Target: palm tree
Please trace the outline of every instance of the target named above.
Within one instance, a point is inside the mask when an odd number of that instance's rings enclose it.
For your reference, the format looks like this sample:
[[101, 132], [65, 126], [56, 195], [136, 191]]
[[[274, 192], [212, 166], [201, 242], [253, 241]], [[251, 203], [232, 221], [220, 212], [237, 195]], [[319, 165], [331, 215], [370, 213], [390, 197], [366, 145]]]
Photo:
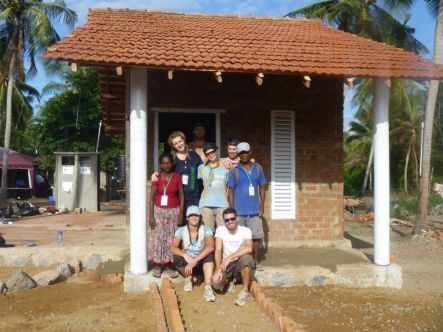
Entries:
[[418, 143], [418, 139], [421, 126], [421, 122], [425, 97], [425, 92], [418, 87], [417, 83], [407, 80], [402, 84], [398, 84], [396, 89], [393, 90], [391, 95], [395, 105], [391, 108], [397, 113], [392, 121], [392, 126], [391, 135], [396, 138], [396, 142], [397, 144], [406, 146], [406, 150], [403, 180], [403, 185], [405, 194], [408, 194], [408, 171], [411, 152], [414, 159], [415, 180], [416, 188], [418, 188], [418, 162], [416, 150]]
[[[415, 30], [407, 25], [409, 18], [407, 11], [414, 0], [385, 0], [381, 1], [367, 0], [326, 0], [312, 4], [291, 12], [286, 16], [295, 17], [319, 18], [329, 25], [344, 31], [352, 33], [363, 37], [393, 45], [416, 53], [423, 53], [428, 51], [423, 44], [413, 37]], [[399, 21], [404, 19], [404, 24]]]
[[[13, 109], [11, 123], [12, 128], [15, 133], [21, 133], [13, 137], [13, 143], [12, 145], [15, 150], [21, 150], [20, 148], [25, 142], [23, 141], [24, 137], [22, 134], [32, 117], [33, 113], [32, 103], [35, 99], [40, 100], [40, 93], [33, 87], [23, 82], [16, 81], [13, 87], [13, 92], [12, 101]], [[4, 137], [2, 125], [4, 123], [7, 89], [7, 81], [0, 82], [0, 137]]]
[[[8, 77], [6, 103], [6, 120], [4, 142], [3, 167], [0, 192], [0, 201], [4, 201], [6, 197], [7, 169], [8, 165], [11, 130], [13, 88], [16, 80], [24, 82], [27, 75], [29, 77], [35, 74], [37, 70], [36, 63], [36, 58], [48, 47], [58, 40], [59, 36], [52, 25], [51, 20], [56, 19], [62, 19], [64, 24], [72, 28], [77, 19], [77, 15], [71, 10], [67, 8], [63, 0], [56, 0], [50, 3], [39, 0], [11, 0], [0, 2], [0, 39], [7, 42], [2, 48], [7, 50], [7, 60], [8, 64], [7, 69]], [[25, 76], [24, 63], [25, 56], [28, 60], [30, 64]]]
[[[429, 195], [430, 177], [430, 167], [432, 143], [432, 135], [436, 103], [439, 87], [439, 80], [431, 80], [427, 98], [425, 114], [425, 121], [423, 147], [422, 172], [419, 187], [419, 201], [415, 226], [412, 233], [416, 234], [422, 229], [427, 231], [427, 211]], [[443, 0], [426, 0], [426, 2], [430, 11], [436, 18], [436, 25], [434, 41], [434, 47], [433, 62], [441, 65], [443, 52]]]
[[364, 194], [366, 189], [373, 162], [373, 146], [372, 141], [373, 137], [372, 114], [372, 94], [367, 91], [372, 90], [372, 80], [361, 80], [356, 81], [357, 91], [352, 100], [352, 106], [358, 105], [358, 109], [355, 115], [355, 120], [350, 122], [350, 128], [346, 143], [350, 144], [349, 154], [352, 155], [352, 162], [348, 162], [347, 167], [350, 168], [366, 163], [365, 177], [360, 190], [360, 195]]

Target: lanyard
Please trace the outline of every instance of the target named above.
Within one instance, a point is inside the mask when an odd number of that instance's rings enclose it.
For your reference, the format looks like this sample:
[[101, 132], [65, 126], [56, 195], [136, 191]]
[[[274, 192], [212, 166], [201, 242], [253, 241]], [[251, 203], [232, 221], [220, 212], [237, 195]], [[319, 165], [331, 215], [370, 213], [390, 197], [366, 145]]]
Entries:
[[[250, 176], [248, 171], [241, 166], [239, 164], [238, 168], [242, 169], [246, 175], [250, 183], [251, 188], [253, 186], [252, 183], [251, 176]], [[251, 165], [251, 174], [252, 176], [253, 169], [253, 165]]]
[[[164, 191], [164, 195], [166, 195], [166, 192], [169, 185], [172, 179], [173, 175], [171, 172], [171, 175], [166, 185], [167, 186], [164, 186], [163, 191]], [[164, 181], [163, 172], [162, 175], [162, 180], [163, 186], [165, 183], [165, 179]]]

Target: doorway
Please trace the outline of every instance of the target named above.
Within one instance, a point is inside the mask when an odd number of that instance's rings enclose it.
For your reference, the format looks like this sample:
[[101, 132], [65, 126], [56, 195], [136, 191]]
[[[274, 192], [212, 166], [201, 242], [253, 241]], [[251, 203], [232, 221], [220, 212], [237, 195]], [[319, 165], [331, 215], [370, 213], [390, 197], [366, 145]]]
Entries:
[[195, 123], [201, 124], [205, 126], [206, 131], [205, 142], [215, 142], [220, 148], [220, 113], [224, 113], [224, 110], [214, 109], [182, 109], [154, 108], [154, 167], [156, 171], [158, 168], [158, 157], [165, 152], [170, 152], [170, 148], [167, 141], [170, 134], [174, 131], [182, 131], [186, 136], [188, 142], [192, 141], [192, 130]]

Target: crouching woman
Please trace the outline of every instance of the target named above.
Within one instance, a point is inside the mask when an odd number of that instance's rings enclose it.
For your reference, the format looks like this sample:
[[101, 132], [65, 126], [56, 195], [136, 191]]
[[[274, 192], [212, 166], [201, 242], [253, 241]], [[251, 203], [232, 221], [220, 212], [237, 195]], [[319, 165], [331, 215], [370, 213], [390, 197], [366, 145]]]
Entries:
[[196, 206], [189, 206], [186, 212], [187, 225], [177, 229], [171, 245], [171, 251], [174, 256], [174, 263], [177, 269], [185, 277], [184, 291], [188, 292], [192, 291], [193, 286], [192, 281], [192, 277], [202, 271], [203, 271], [205, 285], [204, 294], [204, 299], [208, 302], [215, 302], [215, 297], [211, 285], [214, 267], [214, 237], [211, 229], [203, 224], [200, 209]]

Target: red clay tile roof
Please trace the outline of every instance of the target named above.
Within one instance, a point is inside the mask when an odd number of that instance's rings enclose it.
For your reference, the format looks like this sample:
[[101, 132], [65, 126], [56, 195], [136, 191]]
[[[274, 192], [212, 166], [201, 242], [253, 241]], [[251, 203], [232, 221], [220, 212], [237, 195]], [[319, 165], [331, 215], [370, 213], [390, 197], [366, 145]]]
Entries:
[[353, 77], [402, 77], [422, 79], [431, 78], [443, 78], [443, 67], [434, 65], [429, 61], [409, 52], [387, 45], [362, 38], [328, 27], [318, 20], [190, 14], [147, 11], [107, 9], [94, 9], [89, 12], [87, 23], [49, 49], [44, 57], [91, 65], [140, 65], [157, 68], [204, 70], [217, 70], [238, 72], [289, 73], [309, 75], [333, 75]]

